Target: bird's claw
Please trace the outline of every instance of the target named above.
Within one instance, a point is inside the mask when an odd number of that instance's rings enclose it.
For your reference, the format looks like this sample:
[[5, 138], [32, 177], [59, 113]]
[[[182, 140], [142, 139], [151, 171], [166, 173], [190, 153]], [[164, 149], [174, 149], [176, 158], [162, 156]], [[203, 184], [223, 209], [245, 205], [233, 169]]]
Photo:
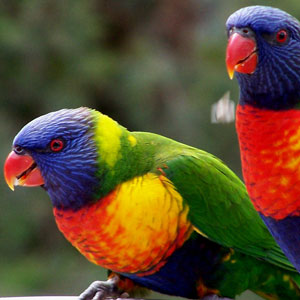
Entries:
[[79, 295], [79, 300], [103, 300], [107, 298], [127, 298], [129, 295], [126, 293], [121, 294], [118, 290], [117, 285], [119, 278], [116, 276], [111, 278], [106, 281], [95, 281], [84, 291]]

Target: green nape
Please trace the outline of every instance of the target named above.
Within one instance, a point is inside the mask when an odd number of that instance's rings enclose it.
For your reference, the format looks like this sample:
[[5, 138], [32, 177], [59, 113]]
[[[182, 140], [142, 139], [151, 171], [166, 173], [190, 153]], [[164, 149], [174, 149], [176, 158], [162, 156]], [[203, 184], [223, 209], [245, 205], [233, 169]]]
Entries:
[[99, 166], [97, 175], [100, 183], [99, 188], [94, 197], [96, 200], [106, 195], [115, 188], [115, 186], [136, 176], [142, 175], [148, 172], [154, 164], [154, 156], [156, 147], [152, 144], [148, 145], [144, 145], [141, 142], [142, 139], [137, 139], [134, 134], [130, 132], [125, 128], [109, 117], [95, 110], [90, 110], [94, 116], [94, 139], [96, 143], [98, 155], [98, 166]]

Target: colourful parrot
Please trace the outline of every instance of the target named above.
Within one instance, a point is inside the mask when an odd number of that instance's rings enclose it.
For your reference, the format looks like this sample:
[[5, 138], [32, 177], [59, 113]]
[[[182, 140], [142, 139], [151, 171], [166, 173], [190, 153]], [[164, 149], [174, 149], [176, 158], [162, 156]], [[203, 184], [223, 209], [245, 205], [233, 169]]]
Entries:
[[226, 58], [228, 71], [231, 78], [236, 73], [240, 88], [240, 99], [236, 114], [236, 125], [240, 146], [243, 174], [248, 192], [254, 205], [277, 242], [281, 248], [300, 273], [300, 126], [300, 22], [287, 13], [276, 8], [260, 6], [251, 6], [239, 10], [230, 16], [226, 24], [229, 38]]
[[163, 293], [190, 298], [201, 298], [214, 295], [233, 298], [248, 289], [267, 299], [300, 299], [300, 276], [283, 254], [252, 205], [244, 185], [236, 175], [213, 155], [155, 134], [129, 131], [107, 116], [88, 108], [73, 109], [65, 109], [47, 114], [32, 121], [23, 128], [14, 139], [12, 151], [5, 162], [4, 171], [7, 183], [13, 189], [15, 185], [32, 186], [42, 186], [50, 196], [57, 225], [66, 238], [90, 261], [112, 271], [113, 277], [107, 282], [97, 282], [81, 295], [80, 299], [92, 299], [98, 291], [108, 286], [107, 290], [123, 292], [132, 284]]

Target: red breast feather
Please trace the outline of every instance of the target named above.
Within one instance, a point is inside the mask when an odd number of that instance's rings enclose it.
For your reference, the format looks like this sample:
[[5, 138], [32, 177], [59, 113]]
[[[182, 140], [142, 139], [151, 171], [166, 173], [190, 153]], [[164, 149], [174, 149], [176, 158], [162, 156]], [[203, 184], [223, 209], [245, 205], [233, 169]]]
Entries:
[[237, 111], [237, 120], [236, 125], [240, 142], [241, 156], [243, 168], [243, 174], [251, 200], [252, 200], [257, 210], [266, 216], [270, 216], [276, 219], [280, 219], [290, 216], [300, 216], [300, 111], [296, 110], [276, 111], [260, 109], [247, 105], [239, 105]]

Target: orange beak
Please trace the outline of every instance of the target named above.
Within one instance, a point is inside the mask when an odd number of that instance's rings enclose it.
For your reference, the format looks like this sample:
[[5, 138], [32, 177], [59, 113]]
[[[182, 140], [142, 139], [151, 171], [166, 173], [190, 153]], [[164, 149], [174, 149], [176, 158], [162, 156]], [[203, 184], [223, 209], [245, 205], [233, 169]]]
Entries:
[[236, 71], [241, 73], [252, 74], [256, 69], [258, 59], [256, 50], [257, 50], [256, 46], [256, 42], [250, 38], [244, 37], [240, 34], [235, 32], [230, 36], [227, 47], [226, 54], [226, 61], [227, 69], [230, 79], [233, 79], [234, 73]]
[[39, 186], [45, 184], [40, 171], [31, 156], [27, 155], [19, 155], [12, 151], [8, 156], [5, 162], [4, 167], [4, 175], [6, 182], [10, 188], [10, 189], [14, 190], [14, 186], [20, 185], [23, 186]]

